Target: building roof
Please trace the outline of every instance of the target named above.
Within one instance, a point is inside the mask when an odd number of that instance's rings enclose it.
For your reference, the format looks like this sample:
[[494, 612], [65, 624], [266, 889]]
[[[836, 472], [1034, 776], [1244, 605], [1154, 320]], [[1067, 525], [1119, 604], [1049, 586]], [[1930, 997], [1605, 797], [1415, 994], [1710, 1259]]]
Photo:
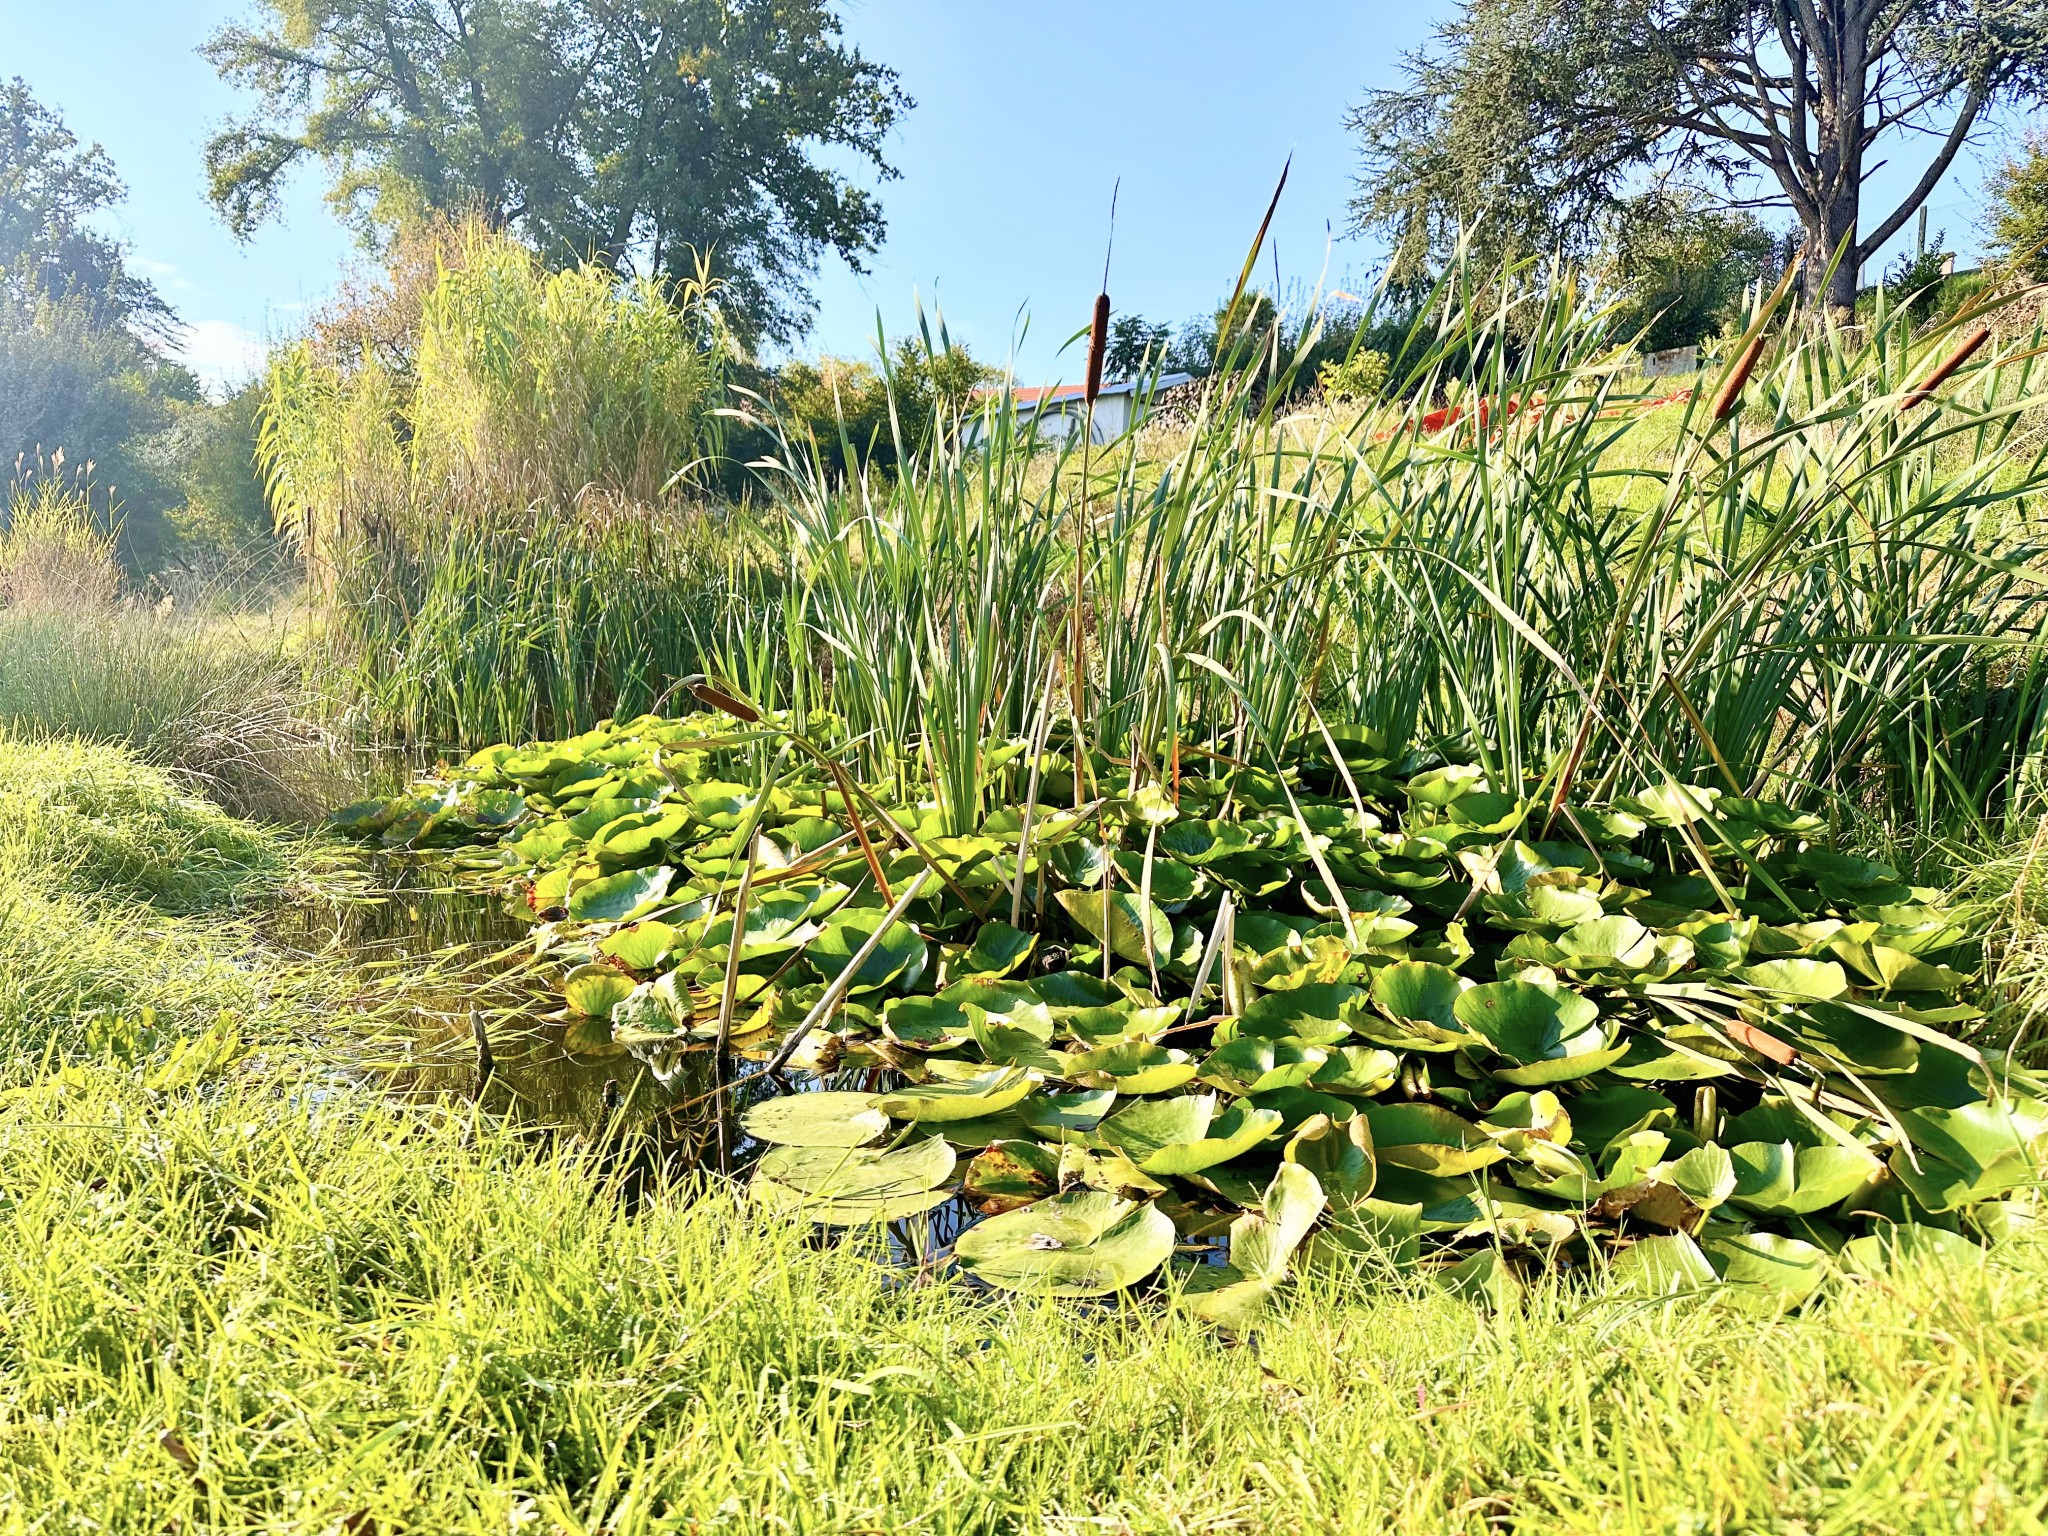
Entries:
[[[1034, 410], [1050, 405], [1086, 399], [1083, 385], [1057, 385], [1040, 387], [1012, 386], [1008, 391], [1019, 408]], [[1142, 386], [1148, 385], [1156, 390], [1168, 389], [1190, 381], [1193, 375], [1178, 373], [1159, 376], [1156, 380], [1136, 379], [1104, 382], [1100, 392], [1101, 396], [1120, 395], [1135, 392]], [[1001, 385], [974, 390], [976, 398], [999, 397], [1005, 392]]]

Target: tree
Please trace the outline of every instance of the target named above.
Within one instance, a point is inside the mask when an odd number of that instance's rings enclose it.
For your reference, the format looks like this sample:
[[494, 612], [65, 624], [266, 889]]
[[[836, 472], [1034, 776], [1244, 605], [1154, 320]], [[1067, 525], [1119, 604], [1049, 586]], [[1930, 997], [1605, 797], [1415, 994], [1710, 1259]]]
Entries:
[[[1807, 294], [1841, 312], [1852, 306], [1862, 264], [1904, 225], [1997, 104], [2038, 94], [2048, 67], [2048, 4], [2041, 0], [1472, 0], [1438, 32], [1438, 49], [1409, 56], [1403, 86], [1371, 94], [1349, 119], [1363, 146], [1364, 172], [1352, 211], [1360, 225], [1390, 232], [1400, 261], [1411, 270], [1444, 252], [1463, 226], [1482, 219], [1489, 244], [1519, 251], [1584, 248], [1621, 200], [1648, 176], [1697, 184], [1730, 198], [1789, 205], [1805, 232]], [[1866, 218], [1862, 190], [1883, 145], [1888, 158], [1922, 136], [1933, 143], [1914, 183], [1892, 208]]]
[[1696, 197], [1664, 190], [1630, 201], [1615, 219], [1604, 263], [1613, 284], [1626, 297], [1620, 323], [1625, 332], [1640, 332], [1645, 350], [1657, 351], [1694, 345], [1717, 332], [1735, 314], [1743, 289], [1759, 278], [1777, 275], [1778, 243], [1753, 213], [1711, 207]]
[[1993, 249], [2001, 260], [2036, 281], [2048, 280], [2048, 138], [2037, 135], [2028, 138], [2021, 154], [2002, 165], [1988, 181], [1989, 215]]
[[71, 306], [94, 328], [129, 325], [153, 341], [164, 341], [176, 330], [176, 317], [150, 283], [127, 270], [122, 246], [89, 228], [90, 217], [117, 202], [125, 190], [101, 146], [82, 147], [55, 112], [40, 104], [18, 76], [0, 86], [0, 281], [25, 312], [43, 299]]
[[1172, 331], [1167, 324], [1149, 322], [1138, 314], [1119, 315], [1111, 324], [1105, 356], [1105, 374], [1112, 379], [1132, 379], [1147, 369], [1160, 367], [1171, 345]]
[[737, 326], [752, 339], [786, 340], [802, 331], [809, 310], [800, 289], [827, 247], [858, 269], [885, 232], [878, 200], [837, 168], [850, 157], [889, 179], [883, 139], [910, 104], [891, 71], [844, 45], [829, 0], [259, 0], [260, 23], [221, 29], [204, 51], [224, 77], [258, 93], [257, 111], [225, 125], [205, 148], [211, 197], [234, 231], [244, 237], [275, 209], [283, 181], [302, 161], [322, 161], [332, 177], [331, 204], [371, 245], [429, 214], [477, 215], [520, 236], [558, 267], [594, 256], [619, 269], [691, 279], [707, 258], [727, 284], [725, 300]]

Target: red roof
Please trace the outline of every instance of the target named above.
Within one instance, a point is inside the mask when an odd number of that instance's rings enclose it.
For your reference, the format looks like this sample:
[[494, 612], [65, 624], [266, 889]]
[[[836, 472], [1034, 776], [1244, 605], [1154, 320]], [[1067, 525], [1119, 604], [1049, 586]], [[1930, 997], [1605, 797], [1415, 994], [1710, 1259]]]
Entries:
[[[1015, 387], [1009, 391], [1017, 404], [1027, 406], [1071, 399], [1081, 399], [1085, 397], [1085, 387], [1077, 385], [1065, 385], [1046, 387]], [[1005, 391], [998, 387], [976, 389], [975, 397], [994, 397], [1002, 395]]]

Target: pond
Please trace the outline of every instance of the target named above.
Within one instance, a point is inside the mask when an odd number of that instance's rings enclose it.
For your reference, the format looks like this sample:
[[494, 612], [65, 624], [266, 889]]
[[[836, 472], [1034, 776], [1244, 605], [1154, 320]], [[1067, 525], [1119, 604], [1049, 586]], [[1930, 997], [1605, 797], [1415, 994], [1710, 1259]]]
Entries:
[[388, 1022], [368, 1040], [364, 1062], [398, 1096], [463, 1100], [535, 1130], [634, 1142], [636, 1155], [660, 1161], [672, 1171], [721, 1167], [741, 1173], [763, 1149], [738, 1127], [747, 1108], [780, 1094], [822, 1090], [880, 1093], [900, 1084], [898, 1075], [879, 1065], [826, 1073], [760, 1074], [760, 1062], [735, 1052], [727, 1070], [733, 1081], [721, 1095], [714, 1049], [707, 1045], [628, 1046], [582, 1039], [561, 1013], [560, 993], [532, 961], [534, 920], [499, 896], [455, 885], [444, 870], [404, 857], [366, 851], [356, 856], [357, 874], [274, 914], [268, 931], [283, 946], [307, 952], [345, 951], [388, 1004], [372, 1010]]

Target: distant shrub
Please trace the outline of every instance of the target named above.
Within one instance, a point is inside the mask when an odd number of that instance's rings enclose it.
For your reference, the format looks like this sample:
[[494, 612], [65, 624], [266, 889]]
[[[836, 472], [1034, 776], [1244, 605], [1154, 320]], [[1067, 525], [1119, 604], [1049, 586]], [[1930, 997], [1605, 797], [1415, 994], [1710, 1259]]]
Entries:
[[1940, 249], [1945, 242], [1945, 231], [1937, 231], [1932, 247], [1916, 255], [1901, 255], [1886, 272], [1884, 286], [1887, 298], [1894, 309], [1903, 308], [1909, 313], [1914, 326], [1926, 325], [1943, 306], [1943, 290], [1948, 277], [1944, 269], [1951, 259]]
[[974, 359], [964, 346], [948, 345], [927, 349], [919, 340], [905, 339], [891, 352], [887, 367], [827, 355], [815, 363], [799, 360], [784, 365], [766, 385], [769, 405], [790, 442], [815, 442], [824, 464], [842, 476], [855, 468], [890, 468], [903, 451], [916, 452], [939, 424], [958, 420], [977, 389], [994, 378], [994, 371]]
[[1323, 363], [1318, 371], [1317, 384], [1326, 399], [1339, 402], [1367, 402], [1380, 398], [1385, 391], [1388, 375], [1388, 360], [1386, 354], [1372, 349], [1361, 349], [1345, 359]]

